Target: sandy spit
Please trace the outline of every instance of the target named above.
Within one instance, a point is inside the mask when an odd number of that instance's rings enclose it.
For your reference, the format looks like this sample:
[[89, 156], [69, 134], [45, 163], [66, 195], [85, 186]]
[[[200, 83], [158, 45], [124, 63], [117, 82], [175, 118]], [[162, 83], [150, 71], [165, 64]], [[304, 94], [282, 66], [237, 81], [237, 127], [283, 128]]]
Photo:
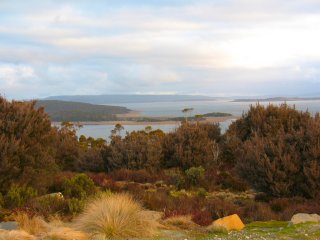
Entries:
[[[71, 122], [71, 123], [83, 125], [114, 125], [118, 124], [125, 125], [166, 125], [178, 124], [181, 122], [179, 121], [158, 121], [154, 122], [142, 121], [144, 122], [136, 121], [129, 121], [121, 120], [119, 121], [102, 121], [94, 122], [96, 121], [80, 122]], [[204, 118], [206, 119], [199, 122], [204, 123], [204, 122], [208, 123], [216, 123], [223, 122], [227, 120], [233, 119], [237, 119], [240, 117], [234, 116], [228, 116], [226, 117], [210, 117]], [[53, 124], [59, 124], [62, 122], [53, 122]], [[149, 117], [152, 118], [154, 117]]]

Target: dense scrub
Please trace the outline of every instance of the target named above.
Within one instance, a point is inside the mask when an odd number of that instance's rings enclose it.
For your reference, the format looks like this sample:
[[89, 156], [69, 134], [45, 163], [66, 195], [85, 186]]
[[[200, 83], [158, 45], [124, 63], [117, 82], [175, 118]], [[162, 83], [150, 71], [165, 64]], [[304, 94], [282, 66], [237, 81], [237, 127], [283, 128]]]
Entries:
[[12, 183], [26, 184], [34, 186], [42, 190], [50, 180], [53, 173], [57, 168], [55, 161], [55, 154], [56, 150], [55, 139], [55, 129], [51, 128], [51, 123], [47, 114], [41, 108], [35, 111], [35, 103], [18, 102], [16, 101], [9, 102], [0, 96], [0, 191], [7, 191]]
[[320, 184], [320, 120], [319, 115], [313, 116], [307, 112], [300, 112], [292, 108], [285, 104], [279, 107], [271, 105], [265, 107], [258, 105], [253, 107], [240, 119], [231, 125], [227, 135], [228, 143], [232, 151], [236, 169], [240, 176], [248, 182], [255, 189], [277, 197], [302, 196], [312, 198], [319, 194]]
[[[122, 126], [117, 124], [108, 141], [82, 136], [78, 138], [76, 132], [78, 127], [66, 122], [60, 127], [52, 126], [48, 116], [42, 109], [35, 108], [34, 103], [10, 101], [0, 97], [0, 218], [6, 215], [1, 209], [7, 209], [41, 215], [47, 218], [55, 214], [73, 217], [82, 212], [87, 201], [101, 191], [129, 192], [149, 209], [163, 212], [165, 219], [174, 216], [188, 215], [191, 220], [201, 225], [208, 225], [213, 219], [237, 212], [245, 221], [274, 219], [279, 220], [286, 220], [298, 211], [314, 213], [320, 213], [319, 199], [320, 179], [320, 118], [318, 114], [314, 116], [307, 112], [300, 112], [286, 105], [253, 106], [238, 120], [232, 124], [226, 134], [221, 135], [219, 125], [184, 122], [174, 132], [166, 133], [148, 127], [144, 130], [131, 132], [121, 137]], [[53, 192], [62, 192], [64, 198], [41, 196]], [[242, 196], [246, 197], [239, 199], [235, 196]], [[254, 192], [248, 193], [249, 187]]]

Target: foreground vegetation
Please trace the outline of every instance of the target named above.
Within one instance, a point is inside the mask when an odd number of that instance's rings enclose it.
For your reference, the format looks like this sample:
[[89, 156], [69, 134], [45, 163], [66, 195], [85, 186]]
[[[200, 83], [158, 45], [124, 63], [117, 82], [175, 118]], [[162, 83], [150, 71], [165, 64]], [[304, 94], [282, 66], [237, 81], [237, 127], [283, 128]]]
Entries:
[[[92, 229], [98, 229], [90, 219], [89, 209], [103, 209], [102, 205], [92, 205], [94, 200], [112, 193], [131, 194], [132, 198], [139, 201], [135, 212], [141, 212], [145, 209], [155, 211], [157, 223], [168, 228], [156, 227], [162, 231], [154, 237], [165, 239], [171, 234], [186, 238], [203, 239], [222, 238], [237, 239], [248, 236], [279, 237], [283, 234], [290, 238], [301, 237], [305, 234], [314, 239], [319, 235], [318, 225], [285, 226], [273, 225], [270, 229], [265, 225], [249, 225], [243, 232], [221, 233], [211, 233], [206, 229], [215, 219], [236, 213], [246, 223], [271, 220], [288, 221], [296, 212], [320, 213], [320, 118], [318, 113], [314, 116], [307, 112], [300, 112], [286, 105], [264, 107], [259, 105], [253, 106], [222, 135], [218, 125], [185, 122], [173, 132], [167, 133], [149, 128], [144, 130], [127, 133], [125, 137], [121, 137], [122, 125], [116, 125], [108, 142], [103, 139], [96, 139], [76, 136], [76, 126], [66, 122], [59, 128], [52, 126], [49, 117], [42, 108], [36, 109], [34, 103], [9, 101], [0, 97], [0, 220], [17, 220], [15, 216], [26, 215], [29, 220], [37, 216], [50, 223], [54, 215], [60, 217], [64, 228], [82, 218], [82, 229], [72, 228], [65, 231], [83, 231], [91, 237]], [[116, 222], [114, 226], [104, 231], [123, 237], [129, 236], [116, 230], [122, 223]], [[107, 215], [102, 210], [100, 219]], [[51, 228], [46, 233], [59, 230]], [[140, 226], [148, 224], [135, 222]], [[126, 209], [122, 206], [118, 212]]]

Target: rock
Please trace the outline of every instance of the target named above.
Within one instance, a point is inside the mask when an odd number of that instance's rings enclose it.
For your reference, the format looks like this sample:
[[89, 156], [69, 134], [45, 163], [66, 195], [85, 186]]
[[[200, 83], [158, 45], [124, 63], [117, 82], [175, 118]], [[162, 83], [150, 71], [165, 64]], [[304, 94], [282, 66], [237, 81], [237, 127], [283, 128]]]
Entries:
[[0, 229], [9, 230], [14, 230], [18, 229], [19, 226], [17, 222], [11, 221], [7, 222], [0, 222]]
[[299, 213], [292, 216], [294, 217], [291, 218], [291, 222], [292, 224], [296, 224], [308, 222], [320, 222], [320, 215], [316, 214], [309, 214], [303, 213]]
[[227, 231], [234, 230], [242, 230], [245, 226], [238, 215], [236, 214], [232, 214], [234, 215], [227, 216], [223, 218], [218, 219], [211, 224], [208, 228], [216, 229], [223, 228], [227, 230]]
[[64, 199], [64, 197], [62, 193], [61, 192], [57, 192], [55, 193], [51, 193], [44, 196], [55, 198]]
[[44, 195], [41, 196], [36, 199], [44, 199], [53, 198], [63, 200], [64, 198], [63, 194], [60, 192], [55, 192], [57, 193], [52, 193]]

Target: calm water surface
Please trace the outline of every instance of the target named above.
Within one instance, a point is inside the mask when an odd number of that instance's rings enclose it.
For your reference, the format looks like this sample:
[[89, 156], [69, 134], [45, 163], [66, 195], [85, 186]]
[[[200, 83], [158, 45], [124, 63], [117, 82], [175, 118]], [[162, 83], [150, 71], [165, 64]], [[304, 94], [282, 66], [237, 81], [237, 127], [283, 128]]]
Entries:
[[[174, 102], [162, 102], [144, 103], [112, 104], [114, 105], [123, 106], [135, 111], [139, 111], [142, 116], [184, 116], [181, 110], [185, 108], [195, 108], [191, 114], [191, 115], [208, 113], [213, 112], [222, 112], [229, 113], [236, 116], [241, 116], [243, 112], [246, 112], [249, 108], [251, 104], [257, 104], [254, 102], [233, 102], [230, 100], [218, 100], [216, 101], [196, 101]], [[91, 136], [95, 138], [102, 137], [100, 138], [108, 139], [114, 126], [110, 125], [86, 125], [78, 131], [78, 135]], [[291, 101], [287, 102], [288, 105], [297, 107], [296, 109], [305, 111], [307, 110], [313, 114], [320, 111], [320, 100], [315, 100], [313, 101]], [[170, 125], [152, 125], [152, 129], [160, 129], [166, 132], [170, 132], [179, 126], [179, 124], [174, 124]], [[136, 130], [143, 130], [147, 125], [124, 125], [124, 129], [121, 134], [124, 136], [127, 130], [129, 132]], [[223, 133], [233, 121], [231, 119], [220, 124]], [[272, 104], [280, 105], [284, 102], [272, 102]], [[268, 102], [262, 102], [261, 105], [268, 105]]]

